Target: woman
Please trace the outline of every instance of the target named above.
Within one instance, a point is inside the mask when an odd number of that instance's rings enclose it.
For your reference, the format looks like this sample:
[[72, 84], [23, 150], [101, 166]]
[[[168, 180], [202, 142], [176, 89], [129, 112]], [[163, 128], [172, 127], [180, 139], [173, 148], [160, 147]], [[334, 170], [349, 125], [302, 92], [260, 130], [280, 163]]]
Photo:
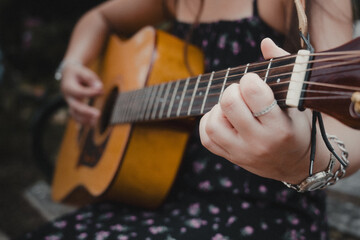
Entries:
[[[308, 163], [310, 152], [311, 113], [294, 110], [283, 111], [275, 104], [272, 92], [254, 73], [243, 76], [239, 84], [233, 84], [225, 90], [219, 104], [204, 116], [190, 141], [177, 179], [169, 196], [162, 206], [153, 212], [112, 203], [91, 205], [51, 223], [36, 232], [27, 234], [27, 238], [38, 239], [328, 239], [324, 197], [323, 191], [299, 193], [286, 187], [281, 181], [296, 185], [308, 176]], [[266, 37], [273, 39], [278, 45], [283, 46], [286, 39], [285, 35], [292, 29], [293, 3], [287, 0], [229, 0], [225, 1], [213, 0], [186, 0], [172, 1], [150, 0], [113, 0], [103, 4], [85, 14], [75, 27], [64, 61], [62, 72], [62, 90], [69, 105], [72, 116], [80, 123], [94, 125], [99, 119], [99, 110], [83, 104], [82, 99], [102, 94], [101, 80], [85, 66], [97, 56], [109, 32], [130, 36], [146, 25], [155, 25], [169, 19], [173, 24], [171, 33], [201, 47], [204, 51], [206, 72], [213, 71], [257, 61], [262, 58], [259, 50], [261, 41]], [[310, 32], [313, 46], [319, 51], [339, 45], [352, 38], [351, 1], [323, 1], [317, 0], [308, 5], [310, 17]], [[359, 132], [348, 128], [331, 118], [325, 116], [325, 122], [328, 132], [336, 135], [345, 142], [351, 164], [346, 172], [350, 173], [358, 170], [360, 154], [354, 143], [359, 142]], [[321, 138], [317, 138], [314, 173], [327, 169], [330, 155]], [[266, 59], [288, 54], [269, 39], [265, 39], [260, 46]], [[200, 145], [200, 138], [204, 146], [216, 155], [212, 154]], [[334, 168], [340, 168], [338, 162]], [[260, 95], [263, 100], [258, 101]]]

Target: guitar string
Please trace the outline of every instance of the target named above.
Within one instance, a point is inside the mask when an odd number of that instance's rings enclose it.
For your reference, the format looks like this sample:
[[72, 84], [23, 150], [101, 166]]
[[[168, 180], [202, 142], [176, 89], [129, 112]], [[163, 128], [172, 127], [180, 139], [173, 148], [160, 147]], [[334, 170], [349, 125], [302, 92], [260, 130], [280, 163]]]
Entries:
[[[318, 68], [311, 68], [304, 71], [313, 71], [319, 69], [329, 68], [329, 66], [331, 67], [345, 65], [351, 63], [356, 63], [359, 61], [355, 59], [355, 60], [350, 61], [341, 63], [330, 64], [322, 66]], [[349, 58], [348, 53], [347, 56], [334, 57], [325, 59], [320, 59], [321, 62], [332, 60], [336, 60]], [[233, 74], [228, 77], [231, 78], [241, 76], [241, 74]], [[327, 84], [328, 87], [336, 87], [338, 88], [340, 87], [333, 84], [333, 86], [331, 84]], [[260, 63], [256, 65], [258, 66], [264, 65], [264, 63]], [[276, 68], [285, 68], [286, 66], [285, 64], [284, 66], [278, 67]], [[315, 83], [310, 82], [306, 83], [309, 85]], [[260, 72], [265, 70], [260, 70], [258, 71], [253, 71], [256, 72]], [[330, 53], [328, 54], [325, 55], [335, 55]], [[285, 59], [283, 58], [278, 61], [282, 61]], [[280, 84], [284, 84], [283, 80]], [[288, 74], [284, 74], [281, 75], [289, 75], [290, 73]], [[240, 67], [237, 69], [243, 68], [245, 67]], [[293, 57], [294, 56], [289, 56], [289, 58]], [[320, 62], [318, 61], [312, 61], [315, 62]], [[252, 68], [254, 66], [253, 64]], [[278, 76], [280, 76], [279, 73]], [[274, 76], [271, 77], [274, 78]], [[283, 100], [278, 100], [281, 101]]]
[[[360, 50], [358, 51], [346, 51], [332, 52], [316, 53], [308, 54], [308, 56], [325, 56], [344, 55], [348, 56], [351, 55], [360, 56]], [[273, 59], [272, 63], [274, 64], [282, 61], [291, 59], [301, 55], [300, 54], [297, 54], [293, 55], [289, 55], [278, 58]], [[267, 66], [269, 63], [269, 61], [262, 61], [264, 62], [251, 63], [250, 66], [251, 67]], [[231, 68], [231, 70], [236, 70], [245, 69], [247, 65], [243, 65]], [[314, 60], [307, 62], [310, 63], [315, 63], [323, 61], [329, 59], [331, 60], [331, 58], [325, 58], [323, 59]], [[223, 70], [218, 71], [215, 73], [222, 73], [227, 71], [227, 69], [223, 69]], [[207, 76], [211, 74], [210, 73], [208, 73], [203, 75], [203, 76]], [[286, 66], [292, 66], [295, 64], [291, 64], [289, 65], [283, 65]], [[267, 69], [263, 69], [259, 71], [264, 71]], [[278, 66], [281, 67], [283, 66]]]
[[[332, 68], [336, 66], [349, 65], [349, 63], [355, 63], [352, 61], [347, 61], [349, 62], [345, 62], [337, 64], [330, 64], [322, 66], [315, 68], [310, 68], [309, 70], [305, 70], [305, 73], [306, 72], [313, 71], [321, 69]], [[309, 85], [320, 85], [337, 88], [336, 87], [342, 88], [341, 87], [343, 86], [341, 85], [325, 83], [321, 83], [311, 82], [307, 81], [306, 84]], [[284, 80], [290, 80], [290, 78], [283, 78], [281, 82], [277, 83], [270, 83], [268, 84], [270, 87], [279, 86], [282, 84], [288, 83], [291, 81], [284, 82]], [[234, 80], [230, 78], [232, 78], [240, 76], [241, 75], [229, 75], [228, 80], [226, 84], [226, 87], [235, 82], [238, 82], [238, 80]], [[271, 76], [271, 79], [290, 75], [292, 73], [287, 73], [279, 74]], [[211, 85], [212, 89], [216, 89], [214, 88], [222, 86], [222, 82], [219, 84], [215, 84]], [[360, 89], [359, 88], [347, 86], [349, 90], [359, 91]], [[203, 87], [201, 87], [196, 90], [200, 91], [204, 91], [206, 89]], [[189, 86], [186, 92], [192, 92], [193, 88], [192, 90]], [[183, 99], [188, 101], [188, 98]], [[299, 72], [304, 72], [304, 71], [296, 71]], [[356, 60], [357, 63], [360, 60]], [[213, 80], [214, 83], [217, 80]], [[334, 73], [338, 73], [336, 72], [331, 72]]]
[[[324, 62], [337, 60], [341, 60], [350, 58], [354, 58], [356, 56], [360, 56], [360, 52], [359, 50], [359, 54], [350, 54], [342, 55], [334, 57], [320, 59], [312, 60], [305, 62], [300, 63], [302, 64], [311, 64]], [[263, 62], [257, 63], [253, 63], [249, 65], [250, 70], [253, 68], [264, 67], [264, 69], [260, 69], [255, 71], [251, 71], [253, 73], [260, 74], [267, 71], [267, 67], [269, 63], [269, 61], [265, 61]], [[299, 55], [289, 55], [289, 57], [285, 58], [274, 59], [272, 62], [273, 66], [276, 63], [283, 62], [284, 60], [288, 60], [292, 58], [295, 58]], [[271, 70], [276, 70], [289, 67], [293, 67], [296, 63], [290, 63], [292, 64], [288, 64], [271, 68]], [[230, 68], [230, 71], [242, 70], [246, 68], [246, 65]], [[202, 81], [207, 81], [207, 76], [208, 78], [211, 74], [212, 73], [207, 73], [202, 75], [202, 79], [205, 79]], [[323, 55], [327, 56], [330, 55], [332, 56], [337, 54], [328, 54], [322, 53], [321, 55], [319, 54], [310, 54], [310, 56], [319, 56]], [[218, 71], [215, 73], [218, 74], [224, 73], [229, 70], [226, 69]], [[244, 76], [244, 72], [236, 75], [229, 75], [229, 77], [234, 76]], [[215, 78], [212, 80], [217, 80], [220, 78]]]
[[[327, 65], [319, 66], [315, 68], [309, 68], [305, 70], [299, 71], [295, 71], [283, 73], [273, 75], [272, 74], [270, 78], [274, 79], [275, 78], [280, 78], [284, 76], [287, 76], [293, 73], [309, 72], [312, 71], [318, 70], [335, 67], [352, 64], [359, 63], [360, 63], [360, 58], [359, 60], [355, 59], [355, 60], [345, 62], [329, 64]], [[228, 75], [228, 79], [233, 78], [239, 78], [239, 79], [245, 75], [244, 73], [238, 73], [236, 74], [230, 74]], [[287, 65], [276, 67], [275, 67], [271, 70], [285, 68], [294, 66], [294, 64], [287, 64]], [[220, 84], [224, 83], [222, 82], [225, 79], [222, 77], [216, 77], [218, 78], [213, 78], [212, 82], [217, 82], [218, 80], [222, 80]], [[262, 70], [253, 71], [249, 70], [253, 73], [260, 74], [267, 71], [266, 69]], [[204, 79], [202, 80], [199, 81], [199, 84], [208, 82], [208, 79]], [[191, 91], [193, 89], [191, 87], [193, 82], [192, 81], [189, 85], [189, 86], [187, 91]], [[313, 63], [321, 62], [325, 62], [328, 60], [326, 59], [319, 61], [313, 61]], [[204, 90], [203, 88], [199, 88], [198, 90]], [[202, 75], [206, 77], [207, 74]], [[214, 83], [212, 86], [216, 86]], [[345, 57], [342, 59], [346, 59]], [[218, 74], [218, 72], [215, 73]]]

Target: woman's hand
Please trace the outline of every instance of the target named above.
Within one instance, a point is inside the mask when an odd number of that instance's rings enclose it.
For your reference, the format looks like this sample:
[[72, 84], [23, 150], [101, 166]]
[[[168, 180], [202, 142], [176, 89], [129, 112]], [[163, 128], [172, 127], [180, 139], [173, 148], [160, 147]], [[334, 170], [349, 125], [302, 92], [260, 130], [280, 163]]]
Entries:
[[81, 124], [90, 125], [95, 125], [98, 120], [101, 112], [97, 109], [88, 105], [87, 102], [88, 98], [98, 96], [102, 94], [103, 87], [101, 81], [97, 75], [92, 71], [86, 67], [80, 64], [72, 64], [70, 61], [69, 64], [65, 64], [63, 71], [63, 76], [61, 82], [61, 89], [67, 102], [69, 106], [69, 111], [72, 116], [75, 120]]
[[[203, 145], [213, 153], [221, 156], [251, 172], [261, 176], [292, 183], [298, 183], [308, 176], [311, 124], [309, 112], [301, 112], [296, 109], [291, 109], [284, 111], [277, 105], [271, 108], [267, 108], [274, 102], [274, 96], [269, 86], [261, 80], [259, 76], [253, 73], [249, 73], [242, 78], [239, 84], [233, 84], [225, 90], [219, 104], [216, 105], [211, 111], [204, 115], [200, 122], [200, 136]], [[282, 56], [288, 53], [278, 47], [269, 39], [265, 39], [261, 46], [263, 54], [266, 59]], [[254, 117], [253, 113], [263, 112], [266, 108], [271, 109], [258, 117]]]

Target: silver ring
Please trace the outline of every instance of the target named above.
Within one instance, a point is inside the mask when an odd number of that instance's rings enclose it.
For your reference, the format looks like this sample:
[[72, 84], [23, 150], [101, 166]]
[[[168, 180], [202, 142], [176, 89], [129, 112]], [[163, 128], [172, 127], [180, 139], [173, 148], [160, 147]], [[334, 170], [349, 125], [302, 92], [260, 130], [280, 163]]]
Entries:
[[255, 117], [258, 117], [264, 115], [269, 112], [277, 105], [277, 102], [274, 98], [274, 101], [267, 107], [261, 111], [259, 112], [253, 113], [254, 118]]

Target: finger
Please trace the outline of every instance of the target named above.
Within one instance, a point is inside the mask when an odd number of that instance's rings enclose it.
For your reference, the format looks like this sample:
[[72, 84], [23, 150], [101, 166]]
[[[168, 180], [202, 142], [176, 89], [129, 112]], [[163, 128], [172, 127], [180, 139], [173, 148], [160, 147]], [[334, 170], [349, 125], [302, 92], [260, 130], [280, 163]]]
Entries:
[[261, 48], [263, 55], [265, 59], [269, 59], [283, 56], [288, 55], [290, 54], [284, 50], [276, 45], [270, 38], [266, 38], [262, 40], [261, 44]]
[[[245, 102], [249, 109], [253, 113], [259, 113], [271, 106], [274, 101], [274, 95], [272, 91], [269, 86], [265, 83], [263, 81], [258, 75], [252, 73], [248, 73], [242, 78], [240, 82], [240, 88], [241, 94]], [[260, 116], [256, 117], [259, 121], [261, 123], [268, 126], [271, 126], [277, 122], [276, 124], [280, 124], [276, 121], [279, 121], [279, 115], [283, 113], [277, 104], [267, 112]]]
[[86, 104], [82, 101], [75, 98], [70, 97], [66, 98], [66, 99], [73, 114], [79, 119], [81, 123], [85, 123], [89, 122], [93, 124], [95, 124], [97, 121], [100, 115], [100, 111], [97, 109]]
[[[233, 152], [234, 148], [238, 149], [238, 146], [242, 144], [242, 140], [237, 131], [231, 124], [223, 113], [219, 105], [215, 105], [211, 111], [207, 114], [203, 126], [204, 135], [209, 139], [211, 144], [215, 144], [221, 151], [221, 153], [217, 152], [215, 153], [227, 159], [231, 159], [230, 153]], [[208, 139], [204, 139], [203, 146], [209, 147], [205, 141]]]
[[222, 99], [220, 101], [221, 108], [223, 112], [227, 119], [231, 124], [237, 131], [245, 134], [252, 131], [257, 128], [258, 122], [253, 119], [252, 113], [244, 101], [241, 95], [240, 86], [239, 84], [232, 84], [225, 89]]
[[225, 149], [221, 147], [214, 141], [212, 139], [210, 136], [211, 134], [212, 136], [211, 131], [209, 132], [208, 124], [209, 116], [211, 115], [210, 112], [212, 111], [210, 111], [201, 118], [199, 125], [199, 130], [200, 138], [202, 145], [214, 154], [225, 157], [227, 154]]
[[88, 86], [94, 89], [102, 89], [102, 83], [99, 77], [91, 70], [85, 67], [82, 67], [80, 70], [81, 76], [83, 76], [81, 79], [82, 84], [83, 84], [86, 86]]
[[75, 75], [68, 76], [64, 75], [63, 81], [61, 82], [62, 86], [62, 90], [66, 95], [70, 95], [77, 98], [84, 98], [97, 96], [102, 94], [103, 89], [102, 84], [98, 77], [97, 77], [95, 73], [93, 73], [85, 68], [83, 68]]

